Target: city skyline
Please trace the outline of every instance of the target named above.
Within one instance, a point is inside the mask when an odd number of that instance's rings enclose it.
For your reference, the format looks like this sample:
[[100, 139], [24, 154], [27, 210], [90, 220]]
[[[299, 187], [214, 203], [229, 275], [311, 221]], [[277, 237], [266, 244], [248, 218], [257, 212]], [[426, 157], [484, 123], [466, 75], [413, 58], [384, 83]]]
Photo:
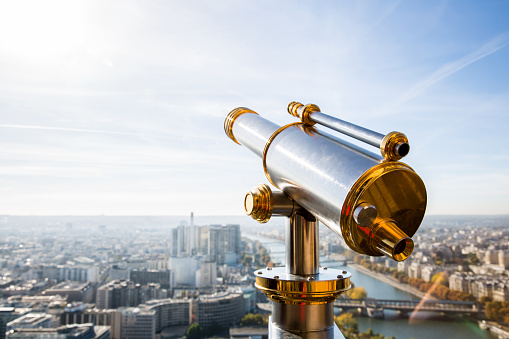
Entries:
[[247, 106], [280, 125], [295, 121], [285, 110], [290, 100], [318, 104], [323, 112], [385, 134], [395, 129], [408, 135], [412, 151], [405, 160], [422, 178], [428, 190], [428, 215], [507, 214], [509, 201], [509, 154], [506, 150], [509, 100], [509, 22], [505, 19], [509, 9], [507, 2], [437, 1], [417, 4], [398, 1], [379, 3], [352, 3], [232, 2], [210, 3], [202, 1], [159, 3], [155, 2], [31, 2], [27, 3], [5, 2], [0, 5], [0, 210], [0, 215], [186, 215], [192, 210], [197, 215], [242, 215], [243, 194], [258, 184], [267, 183], [260, 159], [234, 143], [224, 135], [223, 122], [228, 112], [239, 106]]

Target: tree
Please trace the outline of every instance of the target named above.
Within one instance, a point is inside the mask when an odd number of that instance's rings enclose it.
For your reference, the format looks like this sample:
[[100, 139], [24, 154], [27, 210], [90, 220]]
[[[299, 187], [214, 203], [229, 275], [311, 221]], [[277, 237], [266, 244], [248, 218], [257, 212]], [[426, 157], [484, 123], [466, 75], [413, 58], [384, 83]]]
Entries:
[[239, 326], [263, 325], [267, 325], [267, 320], [260, 314], [255, 314], [249, 313], [245, 315], [244, 315], [240, 322]]
[[188, 339], [198, 339], [202, 338], [203, 334], [203, 329], [200, 324], [196, 323], [193, 324], [188, 327], [186, 334], [186, 335]]
[[356, 321], [353, 317], [353, 313], [343, 313], [337, 316], [336, 316], [334, 320], [338, 327], [339, 327], [346, 330], [351, 329], [357, 330], [358, 329], [358, 325]]
[[364, 287], [352, 287], [351, 289], [346, 292], [347, 296], [352, 299], [364, 299], [367, 297], [367, 293]]
[[242, 264], [246, 266], [250, 266], [253, 260], [252, 256], [250, 255], [245, 255], [244, 259], [242, 260]]
[[446, 273], [444, 272], [441, 272], [434, 274], [431, 279], [431, 282], [434, 283], [446, 286], [448, 286], [448, 277]]

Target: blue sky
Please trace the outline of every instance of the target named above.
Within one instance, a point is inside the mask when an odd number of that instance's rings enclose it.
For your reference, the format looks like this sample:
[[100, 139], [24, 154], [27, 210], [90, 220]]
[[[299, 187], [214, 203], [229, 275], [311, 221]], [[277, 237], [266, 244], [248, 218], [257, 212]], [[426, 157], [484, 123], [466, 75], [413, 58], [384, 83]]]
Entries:
[[428, 214], [509, 214], [509, 194], [509, 1], [482, 1], [176, 1], [6, 1], [0, 3], [0, 214], [26, 214], [186, 215], [193, 210], [196, 215], [243, 214], [242, 202], [245, 192], [259, 183], [266, 183], [260, 160], [246, 149], [231, 142], [223, 133], [224, 116], [235, 107], [246, 106], [281, 125], [294, 121], [285, 111], [289, 101], [318, 104], [323, 112], [383, 133], [398, 130], [408, 135], [412, 149], [405, 161], [421, 175], [428, 189]]

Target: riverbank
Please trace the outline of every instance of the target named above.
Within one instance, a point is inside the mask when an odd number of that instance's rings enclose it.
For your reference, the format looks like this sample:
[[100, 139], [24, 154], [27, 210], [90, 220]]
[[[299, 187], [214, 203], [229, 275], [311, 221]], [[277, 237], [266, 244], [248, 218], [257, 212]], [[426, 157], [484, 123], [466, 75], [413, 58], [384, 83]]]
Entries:
[[354, 268], [358, 271], [362, 273], [392, 286], [403, 291], [413, 295], [421, 298], [432, 299], [437, 299], [407, 284], [400, 283], [399, 281], [382, 273], [374, 272], [365, 268], [364, 266], [349, 263], [348, 266]]

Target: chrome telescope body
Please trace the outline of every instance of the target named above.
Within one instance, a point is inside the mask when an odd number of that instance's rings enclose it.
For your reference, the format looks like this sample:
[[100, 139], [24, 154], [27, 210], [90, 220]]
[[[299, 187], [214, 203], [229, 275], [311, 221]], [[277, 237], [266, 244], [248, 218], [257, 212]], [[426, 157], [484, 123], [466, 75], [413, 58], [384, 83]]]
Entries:
[[[359, 253], [374, 256], [385, 255], [397, 261], [405, 260], [413, 251], [413, 237], [423, 219], [426, 206], [426, 189], [420, 177], [408, 165], [394, 160], [408, 153], [408, 141], [404, 134], [395, 132], [386, 136], [362, 128], [354, 131], [348, 135], [369, 131], [366, 138], [371, 140], [370, 144], [381, 147], [382, 156], [369, 152], [342, 139], [319, 130], [312, 126], [315, 121], [327, 126], [326, 119], [331, 125], [334, 120], [319, 111], [317, 106], [292, 103], [287, 108], [292, 115], [301, 117], [302, 121], [281, 127], [263, 118], [250, 109], [239, 107], [229, 113], [225, 121], [225, 132], [235, 142], [246, 147], [261, 158], [266, 176], [272, 184], [343, 238], [350, 248]], [[256, 220], [265, 223], [278, 208], [277, 201], [253, 199], [252, 195], [245, 200], [251, 210], [265, 210]]]

